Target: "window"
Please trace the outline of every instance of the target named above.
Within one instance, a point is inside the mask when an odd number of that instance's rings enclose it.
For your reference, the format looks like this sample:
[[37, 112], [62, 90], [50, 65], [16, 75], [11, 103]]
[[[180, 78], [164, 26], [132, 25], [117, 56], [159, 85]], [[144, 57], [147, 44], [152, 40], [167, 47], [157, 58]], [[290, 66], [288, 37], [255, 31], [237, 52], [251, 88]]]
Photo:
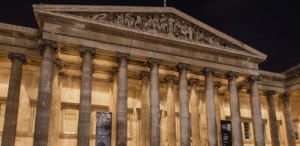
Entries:
[[250, 122], [243, 122], [244, 138], [244, 139], [249, 140], [251, 138], [250, 135], [251, 134], [250, 131]]
[[77, 132], [78, 115], [78, 114], [77, 110], [71, 109], [65, 109], [63, 113], [63, 123], [62, 127], [63, 125], [62, 132], [65, 134], [76, 134]]
[[296, 140], [299, 140], [299, 122], [298, 121], [294, 121], [293, 123], [294, 135]]
[[0, 105], [0, 131], [3, 131], [4, 122], [5, 116], [5, 111], [6, 105], [2, 103]]

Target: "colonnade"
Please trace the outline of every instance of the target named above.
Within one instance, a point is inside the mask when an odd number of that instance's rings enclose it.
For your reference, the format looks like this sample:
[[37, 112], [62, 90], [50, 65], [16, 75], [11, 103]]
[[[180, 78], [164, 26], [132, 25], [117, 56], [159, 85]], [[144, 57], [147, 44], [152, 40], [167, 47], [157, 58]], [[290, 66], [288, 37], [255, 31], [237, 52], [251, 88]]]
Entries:
[[[48, 142], [49, 120], [52, 93], [53, 71], [55, 66], [54, 57], [56, 46], [45, 44], [43, 49], [37, 107], [34, 139], [33, 146], [46, 146]], [[14, 145], [16, 134], [19, 101], [22, 72], [22, 66], [26, 59], [24, 54], [9, 53], [9, 57], [12, 63], [7, 99], [6, 110], [2, 142], [2, 146]], [[90, 139], [90, 127], [92, 80], [92, 63], [95, 53], [95, 49], [91, 48], [81, 48], [82, 68], [78, 130], [78, 146], [84, 146], [89, 145]], [[127, 118], [128, 66], [129, 54], [117, 53], [118, 67], [118, 82], [116, 124], [116, 146], [127, 146]], [[150, 146], [160, 146], [160, 111], [159, 68], [163, 60], [151, 58], [148, 61], [150, 72], [150, 89], [149, 93], [150, 97], [149, 114], [150, 118], [149, 121], [144, 120], [143, 123], [150, 125]], [[188, 79], [187, 75], [190, 65], [182, 63], [178, 63], [177, 67], [178, 71], [179, 83], [180, 119], [180, 136], [181, 146], [191, 146], [191, 121], [189, 109], [188, 88]], [[205, 68], [202, 72], [205, 78], [205, 90], [207, 114], [208, 140], [209, 146], [218, 146], [218, 141], [217, 126], [215, 101], [214, 97], [215, 88], [213, 80], [214, 76], [214, 69], [210, 68]], [[243, 145], [241, 126], [241, 122], [237, 82], [238, 73], [234, 72], [228, 72], [226, 76], [228, 80], [228, 87], [232, 128], [233, 146], [239, 146]], [[255, 145], [260, 146], [264, 146], [265, 142], [264, 135], [258, 85], [259, 76], [250, 76], [248, 79], [249, 86], [254, 135]], [[274, 100], [275, 91], [267, 91], [265, 94], [267, 97], [272, 143], [275, 146], [280, 146], [279, 139]], [[289, 146], [295, 146], [295, 141], [293, 133], [290, 107], [288, 94], [284, 94], [281, 99], [283, 106], [288, 142]], [[175, 76], [166, 76], [168, 86], [172, 87], [174, 84]], [[175, 130], [168, 133], [168, 138], [172, 139], [176, 139]], [[175, 120], [170, 120], [170, 128], [175, 128]], [[167, 109], [174, 112], [174, 107]], [[173, 106], [174, 102], [169, 104]], [[176, 115], [170, 115], [171, 118]], [[141, 112], [147, 113], [145, 110]], [[172, 145], [175, 145], [173, 140]], [[144, 137], [148, 134], [144, 134]]]

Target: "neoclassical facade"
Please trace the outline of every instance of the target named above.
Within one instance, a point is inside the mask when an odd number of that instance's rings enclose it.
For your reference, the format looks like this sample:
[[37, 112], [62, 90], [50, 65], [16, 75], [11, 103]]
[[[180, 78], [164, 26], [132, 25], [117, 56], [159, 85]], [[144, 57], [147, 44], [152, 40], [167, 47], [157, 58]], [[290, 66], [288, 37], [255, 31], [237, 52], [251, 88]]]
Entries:
[[130, 7], [108, 6], [51, 5], [37, 4], [33, 8], [38, 28], [32, 28], [0, 23], [0, 132], [2, 146], [94, 146], [96, 130], [96, 112], [112, 112], [112, 146], [214, 146], [221, 145], [221, 120], [231, 121], [232, 145], [236, 146], [247, 145], [263, 146], [268, 145], [278, 146], [282, 145], [291, 146], [300, 145], [299, 137], [300, 103], [300, 67], [296, 66], [283, 73], [276, 73], [260, 70], [258, 65], [266, 59], [267, 55], [173, 8], [167, 7]]

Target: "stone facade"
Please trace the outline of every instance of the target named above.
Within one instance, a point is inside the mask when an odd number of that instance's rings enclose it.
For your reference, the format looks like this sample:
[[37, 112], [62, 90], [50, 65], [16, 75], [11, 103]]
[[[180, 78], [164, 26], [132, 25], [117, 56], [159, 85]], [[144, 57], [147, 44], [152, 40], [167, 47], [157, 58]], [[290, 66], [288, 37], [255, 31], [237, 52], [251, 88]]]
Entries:
[[0, 23], [0, 133], [2, 145], [28, 146], [32, 145], [41, 146], [58, 146], [95, 145], [96, 121], [96, 112], [112, 112], [112, 146], [148, 146], [153, 145], [170, 146], [202, 146], [206, 145], [213, 146], [220, 145], [220, 120], [228, 120], [232, 122], [233, 145], [281, 145], [292, 146], [300, 144], [299, 136], [300, 124], [300, 110], [296, 107], [300, 106], [300, 89], [299, 66], [294, 67], [283, 73], [276, 73], [260, 70], [257, 66], [266, 59], [266, 55], [173, 8], [167, 7], [130, 7], [59, 5], [33, 5], [34, 12], [38, 25], [37, 29]]

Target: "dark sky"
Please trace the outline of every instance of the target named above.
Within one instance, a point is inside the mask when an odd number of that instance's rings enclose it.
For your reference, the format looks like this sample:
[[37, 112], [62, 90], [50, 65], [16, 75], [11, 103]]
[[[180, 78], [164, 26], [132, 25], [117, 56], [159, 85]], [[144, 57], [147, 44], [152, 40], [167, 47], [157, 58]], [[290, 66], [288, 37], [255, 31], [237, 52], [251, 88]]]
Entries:
[[[300, 39], [299, 35], [300, 31], [300, 4], [297, 3], [297, 0], [168, 0], [168, 5], [176, 8], [219, 30], [243, 42], [268, 55], [267, 60], [260, 65], [260, 69], [276, 72], [282, 72], [291, 67], [300, 63], [300, 46], [298, 43]], [[102, 5], [120, 5], [155, 6], [163, 6], [163, 0], [1, 0], [0, 11], [0, 22], [9, 23], [26, 26], [37, 27], [33, 15], [32, 4], [36, 3], [55, 4], [79, 4]]]

